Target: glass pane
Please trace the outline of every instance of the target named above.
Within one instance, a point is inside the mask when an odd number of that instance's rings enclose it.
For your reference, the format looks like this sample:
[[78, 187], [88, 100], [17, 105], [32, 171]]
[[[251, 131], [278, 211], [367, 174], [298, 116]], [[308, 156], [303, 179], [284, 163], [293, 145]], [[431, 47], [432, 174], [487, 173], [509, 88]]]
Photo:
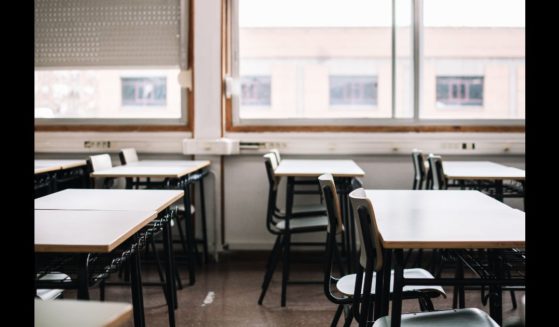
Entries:
[[136, 70], [126, 70], [120, 69], [108, 70], [35, 70], [35, 118], [57, 118], [74, 119], [95, 118], [99, 119], [116, 118], [129, 119], [138, 118], [161, 119], [181, 119], [184, 115], [181, 105], [181, 92], [184, 93], [177, 82], [178, 69]]
[[[331, 0], [239, 0], [238, 18], [239, 22], [238, 46], [239, 54], [238, 73], [241, 83], [241, 95], [233, 100], [241, 119], [261, 118], [309, 118], [354, 118], [375, 117], [392, 118], [391, 35], [391, 0], [347, 0], [342, 2]], [[254, 76], [267, 77], [269, 82], [257, 86], [256, 81], [246, 82]], [[262, 96], [259, 101], [253, 96]]]
[[468, 1], [448, 0], [423, 0], [423, 30], [422, 85], [420, 115], [420, 119], [525, 119], [524, 93], [525, 41], [525, 8], [524, 1], [516, 0], [472, 0]]

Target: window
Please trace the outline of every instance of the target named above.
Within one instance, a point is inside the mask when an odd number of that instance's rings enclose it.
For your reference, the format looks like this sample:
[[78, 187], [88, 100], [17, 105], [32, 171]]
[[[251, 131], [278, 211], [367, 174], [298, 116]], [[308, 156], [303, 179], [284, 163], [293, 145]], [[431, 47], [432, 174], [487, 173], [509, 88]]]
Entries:
[[35, 5], [35, 116], [37, 125], [164, 125], [187, 126], [187, 106], [190, 94], [184, 86], [179, 85], [177, 76], [192, 64], [188, 59], [188, 24], [189, 0], [115, 0], [110, 2], [81, 0], [36, 0]]
[[437, 100], [437, 105], [440, 107], [455, 106], [482, 106], [483, 102], [483, 77], [437, 77], [436, 81], [437, 85], [437, 90], [436, 94]]
[[122, 106], [166, 106], [166, 87], [167, 81], [165, 77], [155, 77], [151, 78], [143, 77], [139, 77], [135, 78], [121, 78], [122, 102]]
[[492, 124], [524, 124], [525, 106], [523, 97], [517, 95], [525, 93], [523, 81], [524, 77], [525, 54], [524, 1], [516, 0], [493, 0], [489, 1], [475, 0], [468, 1], [454, 0], [422, 0], [423, 13], [421, 67], [422, 73], [418, 80], [421, 89], [419, 103], [419, 119], [428, 120], [456, 120], [465, 123], [477, 121], [482, 123], [486, 121]]
[[338, 0], [230, 0], [230, 36], [231, 56], [229, 73], [243, 85], [248, 85], [243, 76], [270, 76], [269, 92], [270, 102], [267, 112], [254, 110], [255, 102], [245, 100], [247, 90], [243, 86], [241, 95], [233, 94], [228, 108], [231, 112], [228, 130], [242, 130], [242, 126], [304, 126], [308, 125], [385, 126], [431, 126], [435, 125], [458, 126], [524, 126], [524, 56], [524, 2], [520, 0], [347, 0], [342, 3]]
[[271, 81], [269, 76], [243, 76], [241, 79], [241, 104], [244, 106], [270, 106], [271, 102]]
[[368, 106], [376, 106], [377, 102], [377, 86], [376, 77], [360, 76], [330, 76], [330, 105], [333, 106], [339, 105]]

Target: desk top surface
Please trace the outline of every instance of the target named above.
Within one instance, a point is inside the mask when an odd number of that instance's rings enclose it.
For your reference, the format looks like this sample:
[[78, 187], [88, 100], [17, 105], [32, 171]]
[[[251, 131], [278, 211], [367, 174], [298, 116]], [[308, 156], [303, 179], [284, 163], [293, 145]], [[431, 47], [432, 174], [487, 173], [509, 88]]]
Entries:
[[284, 176], [317, 177], [325, 173], [330, 173], [336, 177], [357, 177], [365, 175], [364, 171], [352, 160], [328, 160], [324, 159], [304, 160], [299, 160], [283, 159], [273, 173], [277, 176]]
[[208, 166], [212, 163], [207, 160], [141, 160], [136, 162], [127, 163], [126, 166], [130, 166], [153, 167], [171, 167], [175, 166], [182, 167], [197, 167], [200, 169]]
[[156, 217], [157, 213], [153, 211], [116, 211], [86, 210], [35, 210], [34, 248], [36, 252], [62, 252], [85, 253], [93, 252], [100, 253], [106, 253], [110, 252]]
[[514, 167], [511, 167], [488, 161], [443, 161], [443, 170], [448, 179], [500, 179], [523, 180], [525, 179], [525, 171]]
[[211, 163], [208, 161], [200, 161], [192, 162], [192, 164], [174, 165], [167, 164], [162, 166], [160, 161], [158, 164], [150, 164], [142, 165], [142, 161], [129, 165], [118, 166], [107, 169], [94, 172], [91, 173], [91, 177], [142, 177], [165, 178], [179, 178], [195, 172], [208, 166]]
[[73, 168], [86, 165], [86, 160], [67, 160], [45, 159], [44, 159], [34, 161], [35, 173], [36, 174], [59, 170]]
[[372, 202], [380, 234], [385, 248], [504, 248], [525, 247], [525, 213], [521, 211], [510, 207], [478, 191], [443, 190], [366, 190], [366, 195]]
[[35, 209], [74, 210], [118, 210], [123, 211], [132, 210], [141, 211], [154, 211], [158, 213], [168, 207], [173, 203], [182, 198], [185, 193], [181, 190], [139, 190], [117, 189], [65, 189], [65, 190], [54, 193], [35, 199]]
[[35, 300], [34, 311], [34, 326], [39, 327], [72, 327], [76, 326], [89, 327], [115, 327], [122, 326], [132, 319], [132, 305], [127, 303], [89, 301], [67, 300], [51, 300], [47, 301], [39, 300]]

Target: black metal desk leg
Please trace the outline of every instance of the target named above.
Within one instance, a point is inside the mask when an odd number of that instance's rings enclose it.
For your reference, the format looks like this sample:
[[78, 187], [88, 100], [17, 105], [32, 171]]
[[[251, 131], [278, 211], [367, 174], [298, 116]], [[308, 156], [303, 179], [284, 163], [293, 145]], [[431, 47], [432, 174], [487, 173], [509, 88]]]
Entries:
[[390, 284], [392, 265], [392, 249], [385, 249], [383, 257], [384, 261], [383, 266], [383, 277], [381, 297], [382, 301], [381, 302], [381, 306], [380, 311], [378, 317], [386, 316], [389, 312], [390, 290]]
[[203, 244], [204, 260], [205, 265], [208, 261], [208, 248], [207, 231], [206, 210], [205, 206], [204, 189], [204, 176], [201, 176], [199, 182], [200, 201], [201, 209], [201, 215]]
[[[489, 286], [490, 290], [490, 316], [494, 319], [497, 324], [502, 325], [502, 286], [497, 284], [493, 284]], [[504, 273], [503, 260], [499, 254], [498, 250], [489, 250], [489, 256], [490, 264], [494, 270], [495, 275], [498, 280], [504, 280]]]
[[171, 234], [170, 229], [170, 225], [171, 217], [168, 217], [167, 221], [163, 224], [163, 242], [166, 259], [167, 263], [166, 272], [166, 287], [168, 296], [167, 307], [168, 307], [169, 325], [175, 327], [175, 317], [174, 312], [176, 304], [176, 291], [175, 286], [174, 271], [172, 247]]
[[145, 323], [143, 303], [143, 299], [142, 286], [140, 265], [139, 256], [139, 250], [137, 245], [135, 245], [130, 258], [131, 262], [131, 286], [133, 306], [134, 318], [134, 326], [139, 327], [144, 327]]
[[503, 180], [496, 180], [495, 186], [496, 192], [496, 199], [502, 202], [503, 202], [504, 198], [503, 193]]
[[88, 288], [88, 280], [89, 276], [88, 269], [88, 262], [89, 254], [84, 253], [79, 255], [80, 266], [78, 274], [78, 286], [77, 295], [78, 299], [83, 300], [89, 300], [90, 298]]
[[192, 218], [190, 210], [191, 203], [190, 202], [190, 187], [189, 183], [185, 183], [183, 188], [184, 194], [183, 200], [185, 211], [184, 209], [185, 232], [187, 240], [188, 248], [188, 258], [189, 280], [189, 285], [195, 285], [195, 272], [196, 258], [194, 250], [196, 245], [194, 237], [195, 234], [193, 229]]
[[290, 220], [292, 216], [293, 205], [294, 189], [294, 177], [288, 177], [287, 183], [286, 206], [284, 237], [283, 263], [282, 272], [282, 282], [281, 303], [281, 307], [286, 307], [287, 284], [289, 279], [289, 267], [290, 237]]
[[[403, 249], [396, 249], [395, 252], [394, 282], [394, 286], [392, 304], [391, 327], [399, 327], [401, 322], [402, 306], [402, 293], [404, 280], [403, 275], [404, 268], [403, 265]], [[389, 284], [384, 286], [389, 289]]]

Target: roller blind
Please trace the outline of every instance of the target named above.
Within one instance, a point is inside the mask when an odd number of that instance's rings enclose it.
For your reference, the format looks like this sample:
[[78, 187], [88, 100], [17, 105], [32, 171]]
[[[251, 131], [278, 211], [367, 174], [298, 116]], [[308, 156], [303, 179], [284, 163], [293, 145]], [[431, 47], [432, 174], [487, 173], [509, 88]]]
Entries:
[[185, 69], [187, 61], [187, 0], [35, 0], [35, 67], [73, 68], [88, 67], [164, 67], [175, 66]]

